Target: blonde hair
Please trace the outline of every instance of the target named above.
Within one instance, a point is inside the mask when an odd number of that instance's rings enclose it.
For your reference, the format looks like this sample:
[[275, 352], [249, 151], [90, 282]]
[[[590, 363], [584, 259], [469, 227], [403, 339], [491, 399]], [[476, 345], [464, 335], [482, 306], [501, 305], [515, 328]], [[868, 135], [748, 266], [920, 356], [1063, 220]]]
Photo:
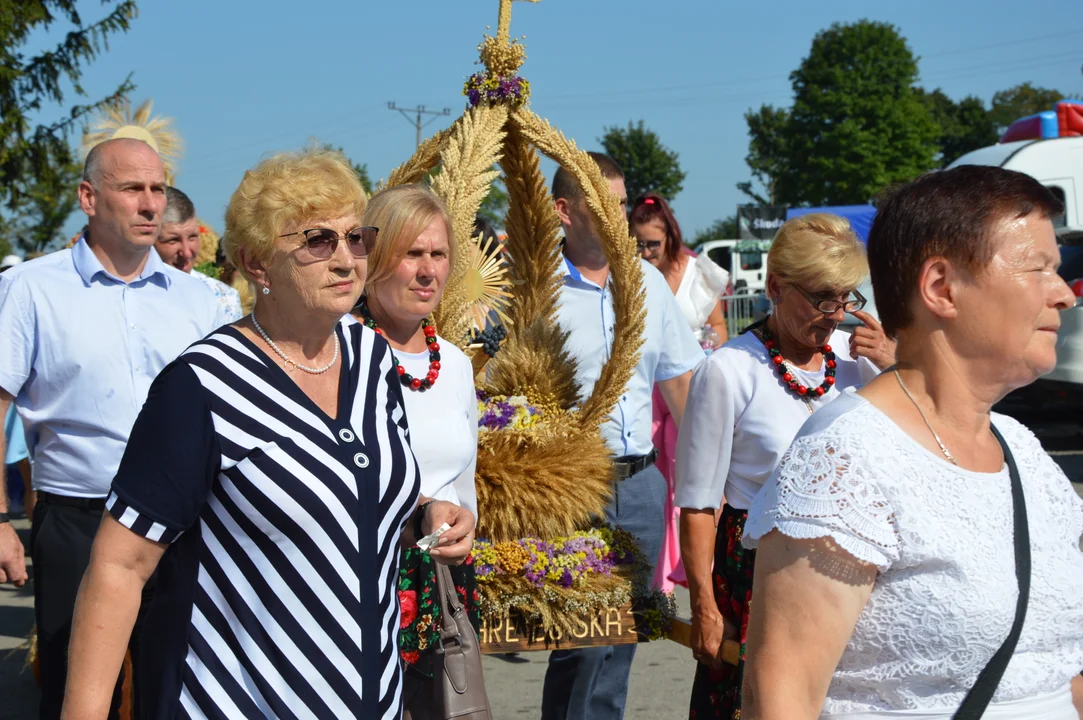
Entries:
[[331, 219], [349, 215], [363, 216], [368, 199], [355, 172], [340, 152], [311, 148], [303, 151], [279, 153], [259, 163], [254, 169], [246, 171], [243, 180], [232, 196], [226, 211], [224, 245], [225, 252], [231, 263], [250, 280], [241, 257], [242, 249], [252, 258], [267, 262], [274, 253], [275, 241], [289, 223], [310, 219]]
[[812, 290], [830, 290], [841, 291], [854, 289], [868, 276], [869, 270], [865, 248], [844, 218], [829, 213], [811, 213], [787, 220], [779, 230], [768, 252], [767, 271], [785, 282], [794, 283]]
[[428, 187], [421, 184], [405, 184], [382, 190], [373, 196], [364, 213], [364, 224], [379, 228], [375, 247], [369, 255], [368, 260], [366, 287], [375, 287], [392, 275], [418, 237], [437, 216], [442, 219], [447, 230], [449, 245], [449, 266], [454, 267], [456, 256], [456, 247], [450, 215], [443, 200]]

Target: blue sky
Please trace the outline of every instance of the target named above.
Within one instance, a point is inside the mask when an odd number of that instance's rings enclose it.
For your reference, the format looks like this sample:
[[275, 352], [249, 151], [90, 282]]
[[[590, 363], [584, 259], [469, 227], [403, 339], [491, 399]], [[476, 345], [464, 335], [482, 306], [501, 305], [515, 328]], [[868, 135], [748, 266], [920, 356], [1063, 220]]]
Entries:
[[[732, 212], [742, 199], [734, 184], [748, 178], [745, 111], [765, 103], [788, 106], [792, 98], [788, 75], [807, 53], [814, 33], [834, 22], [867, 18], [895, 23], [920, 59], [922, 83], [957, 98], [973, 93], [988, 102], [996, 91], [1027, 81], [1083, 96], [1083, 3], [1076, 0], [951, 0], [793, 2], [543, 0], [540, 4], [514, 3], [512, 35], [526, 35], [528, 59], [521, 73], [532, 82], [532, 107], [586, 149], [595, 149], [605, 127], [642, 119], [677, 153], [688, 176], [674, 208], [687, 235]], [[414, 128], [386, 103], [452, 108], [452, 117], [438, 118], [425, 135], [450, 122], [463, 110], [462, 83], [475, 69], [476, 47], [488, 25], [496, 26], [497, 0], [396, 0], [392, 2], [248, 0], [143, 0], [130, 33], [112, 39], [109, 50], [88, 69], [83, 85], [92, 98], [108, 94], [130, 71], [137, 86], [134, 103], [153, 97], [156, 113], [172, 117], [187, 146], [175, 183], [194, 199], [201, 217], [221, 231], [225, 205], [245, 170], [273, 151], [301, 147], [311, 138], [343, 147], [352, 160], [367, 163], [374, 179], [384, 177], [414, 150]], [[99, 2], [83, 3], [85, 22], [103, 14]], [[68, 229], [75, 233], [82, 219], [73, 216]]]

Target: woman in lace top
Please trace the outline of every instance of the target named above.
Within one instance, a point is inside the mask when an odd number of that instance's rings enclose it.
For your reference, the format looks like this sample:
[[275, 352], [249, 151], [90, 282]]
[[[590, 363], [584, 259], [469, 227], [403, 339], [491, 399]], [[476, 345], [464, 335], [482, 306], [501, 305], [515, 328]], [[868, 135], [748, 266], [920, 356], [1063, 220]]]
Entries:
[[984, 717], [1078, 720], [1069, 689], [1083, 668], [1083, 503], [1033, 435], [1016, 421], [990, 411], [996, 401], [1054, 368], [1059, 311], [1073, 305], [1073, 294], [1057, 274], [1059, 252], [1051, 219], [1063, 208], [1041, 184], [1025, 175], [993, 167], [966, 166], [925, 176], [898, 190], [881, 207], [868, 241], [871, 275], [884, 329], [897, 339], [897, 368], [833, 403], [807, 422], [750, 510], [743, 543], [758, 550], [744, 692], [747, 719], [837, 718], [950, 718], [1010, 632], [1019, 595], [1015, 571], [1012, 491], [1004, 453], [990, 426], [1000, 431], [1019, 469], [1030, 532], [1030, 592], [1022, 633]]
[[[854, 290], [868, 274], [864, 248], [844, 219], [832, 215], [810, 214], [787, 222], [779, 232], [768, 256], [768, 290], [774, 311], [764, 323], [727, 343], [695, 371], [685, 412], [691, 420], [683, 424], [678, 441], [675, 503], [682, 509], [680, 527], [681, 549], [692, 599], [692, 650], [698, 664], [691, 700], [692, 717], [737, 719], [740, 711], [741, 657], [755, 554], [742, 549], [740, 539], [750, 503], [810, 413], [839, 395], [839, 390], [867, 382], [879, 372], [869, 357], [887, 366], [893, 361], [890, 344], [868, 327], [856, 339], [837, 329], [846, 309], [859, 312], [863, 302]], [[716, 526], [716, 515], [724, 493], [728, 501]]]

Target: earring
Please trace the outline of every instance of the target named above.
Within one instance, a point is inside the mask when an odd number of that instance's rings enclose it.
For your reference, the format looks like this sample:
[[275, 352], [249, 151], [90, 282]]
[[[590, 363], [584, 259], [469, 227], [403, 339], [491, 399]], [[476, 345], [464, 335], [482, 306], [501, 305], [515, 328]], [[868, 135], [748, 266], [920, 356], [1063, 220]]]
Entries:
[[269, 295], [271, 291], [269, 287], [265, 286], [262, 289], [262, 294], [265, 295]]

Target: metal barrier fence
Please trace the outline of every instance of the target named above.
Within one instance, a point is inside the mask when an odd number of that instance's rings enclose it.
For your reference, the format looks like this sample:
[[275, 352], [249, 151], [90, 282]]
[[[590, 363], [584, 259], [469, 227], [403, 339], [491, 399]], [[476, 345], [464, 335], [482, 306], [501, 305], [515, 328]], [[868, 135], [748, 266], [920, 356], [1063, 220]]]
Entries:
[[728, 295], [720, 297], [727, 322], [728, 337], [733, 338], [749, 325], [765, 317], [769, 310], [769, 302], [766, 297], [765, 293], [749, 293], [745, 294]]

